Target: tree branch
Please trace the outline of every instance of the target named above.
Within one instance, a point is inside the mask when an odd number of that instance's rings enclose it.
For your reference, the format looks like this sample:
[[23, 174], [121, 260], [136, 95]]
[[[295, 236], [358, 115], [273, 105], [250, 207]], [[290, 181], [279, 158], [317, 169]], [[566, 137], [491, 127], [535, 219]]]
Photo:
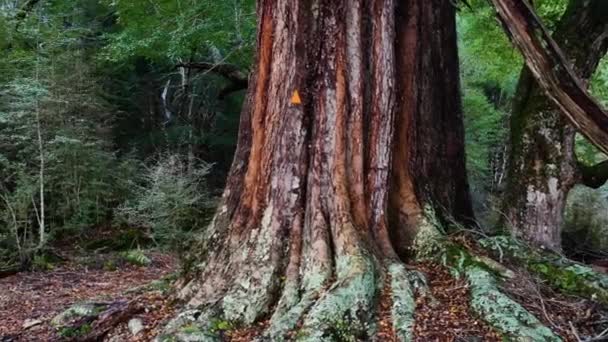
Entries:
[[527, 0], [491, 0], [497, 11], [498, 16], [513, 43], [518, 47], [524, 57], [526, 64], [545, 93], [560, 109], [573, 125], [590, 141], [603, 152], [608, 154], [608, 114], [601, 107], [588, 93], [582, 81], [576, 76], [564, 54], [559, 47], [551, 37], [548, 31], [542, 24]]
[[585, 165], [579, 162], [578, 165], [578, 169], [580, 176], [580, 183], [586, 186], [591, 188], [596, 189], [604, 185], [608, 179], [608, 160], [590, 166], [589, 165]]
[[208, 72], [213, 72], [222, 76], [231, 81], [231, 84], [221, 90], [218, 97], [222, 99], [229, 94], [241, 90], [246, 89], [248, 85], [248, 78], [247, 73], [242, 71], [238, 66], [231, 64], [217, 64], [202, 62], [194, 62], [190, 63], [181, 63], [176, 65], [176, 69], [180, 67], [185, 68], [202, 70]]

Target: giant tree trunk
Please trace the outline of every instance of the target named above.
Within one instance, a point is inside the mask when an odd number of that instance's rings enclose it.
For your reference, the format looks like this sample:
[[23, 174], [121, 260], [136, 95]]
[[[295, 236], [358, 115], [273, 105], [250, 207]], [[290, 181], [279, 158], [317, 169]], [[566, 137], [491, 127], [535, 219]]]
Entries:
[[196, 274], [180, 292], [190, 307], [203, 308], [204, 314], [247, 324], [272, 315], [269, 333], [276, 340], [299, 324], [311, 341], [326, 334], [332, 325], [343, 319], [366, 324], [374, 313], [381, 277], [387, 268], [397, 276], [404, 270], [397, 257], [429, 251], [436, 223], [449, 218], [464, 221], [472, 217], [465, 169], [462, 115], [460, 105], [454, 6], [447, 0], [308, 0], [259, 0], [257, 10], [259, 19], [255, 67], [242, 115], [237, 152], [219, 210], [197, 250], [200, 262]]
[[[507, 190], [503, 205], [504, 216], [503, 225], [509, 227], [514, 233], [535, 245], [557, 250], [561, 248], [561, 230], [566, 199], [571, 188], [581, 180], [574, 152], [574, 143], [575, 129], [550, 99], [545, 96], [527, 67], [523, 68], [519, 81], [511, 121], [511, 151], [508, 169], [509, 176]], [[585, 1], [572, 0], [562, 18], [554, 35], [556, 42], [563, 48], [573, 65], [578, 76], [585, 80], [589, 79], [608, 48], [608, 9], [603, 0]]]

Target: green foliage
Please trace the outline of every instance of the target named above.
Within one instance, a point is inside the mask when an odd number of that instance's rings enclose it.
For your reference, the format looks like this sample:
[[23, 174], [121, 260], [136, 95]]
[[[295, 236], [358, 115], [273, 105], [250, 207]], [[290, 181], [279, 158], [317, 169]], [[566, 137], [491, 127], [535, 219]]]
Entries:
[[88, 322], [77, 327], [64, 327], [60, 328], [58, 333], [60, 337], [67, 338], [76, 338], [81, 337], [86, 335], [92, 331], [92, 326]]
[[119, 63], [139, 56], [143, 56], [154, 61], [175, 63], [180, 60], [199, 59], [215, 55], [223, 56], [228, 62], [247, 65], [250, 59], [255, 41], [255, 18], [254, 1], [250, 0], [225, 1], [165, 0], [151, 2], [146, 0], [115, 0], [106, 2], [115, 12], [119, 29], [115, 32], [106, 35], [110, 42], [101, 57], [110, 62]]
[[225, 320], [217, 319], [213, 319], [211, 323], [210, 329], [209, 329], [211, 333], [215, 334], [217, 333], [229, 331], [235, 329], [237, 325], [233, 322]]
[[466, 137], [467, 167], [470, 175], [475, 181], [474, 185], [491, 183], [492, 172], [490, 162], [491, 153], [497, 148], [501, 147], [506, 138], [505, 119], [507, 114], [502, 110], [498, 109], [490, 103], [488, 99], [479, 87], [469, 87], [464, 89], [463, 108], [465, 115]]
[[143, 251], [139, 249], [134, 249], [136, 250], [131, 250], [123, 252], [120, 255], [123, 260], [133, 265], [140, 266], [148, 266], [151, 262], [151, 260], [147, 257]]
[[591, 81], [591, 87], [590, 85], [592, 95], [602, 103], [604, 107], [608, 106], [608, 57], [604, 57], [600, 62], [595, 73], [594, 74]]
[[44, 254], [38, 254], [33, 257], [32, 262], [32, 268], [35, 270], [42, 271], [46, 271], [54, 269], [54, 266], [52, 262], [48, 256]]
[[[133, 178], [136, 164], [127, 158], [120, 160], [111, 149], [108, 133], [111, 129], [110, 123], [114, 108], [106, 99], [90, 60], [89, 46], [84, 43], [90, 36], [96, 20], [89, 20], [86, 11], [95, 8], [93, 0], [82, 0], [72, 4], [83, 6], [74, 8], [62, 2], [46, 3], [40, 6], [17, 26], [9, 9], [0, 9], [0, 26], [10, 31], [10, 48], [0, 50], [0, 127], [0, 139], [0, 220], [0, 244], [18, 250], [11, 258], [27, 263], [28, 259], [53, 238], [80, 233], [91, 226], [105, 222], [116, 204], [124, 201], [130, 188], [126, 179]], [[44, 236], [37, 232], [42, 228], [46, 231]]]

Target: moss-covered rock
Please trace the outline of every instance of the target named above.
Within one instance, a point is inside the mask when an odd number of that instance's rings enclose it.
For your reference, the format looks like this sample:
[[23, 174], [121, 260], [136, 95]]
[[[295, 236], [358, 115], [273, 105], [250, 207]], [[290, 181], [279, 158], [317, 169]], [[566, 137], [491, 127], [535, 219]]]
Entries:
[[53, 318], [51, 322], [52, 326], [59, 330], [71, 327], [75, 321], [85, 321], [88, 319], [93, 320], [102, 312], [107, 308], [108, 304], [104, 303], [88, 302], [83, 302], [81, 303], [77, 303], [73, 305]]

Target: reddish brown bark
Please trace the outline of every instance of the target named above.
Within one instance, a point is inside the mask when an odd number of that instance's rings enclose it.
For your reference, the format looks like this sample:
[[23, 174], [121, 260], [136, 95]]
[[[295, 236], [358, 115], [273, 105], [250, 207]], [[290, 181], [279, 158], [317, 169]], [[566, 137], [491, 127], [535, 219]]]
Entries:
[[[292, 308], [301, 302], [302, 312], [329, 310], [313, 300], [322, 290], [333, 284], [347, 287], [358, 279], [375, 279], [376, 261], [397, 260], [397, 249], [403, 257], [415, 238], [420, 220], [431, 211], [444, 218], [452, 217], [461, 221], [472, 216], [464, 163], [464, 136], [460, 104], [454, 9], [450, 2], [441, 0], [401, 0], [397, 13], [395, 0], [308, 0], [260, 1], [258, 5], [258, 53], [242, 116], [237, 151], [221, 205], [199, 251], [205, 254], [197, 275], [181, 292], [192, 306], [218, 309], [225, 318], [250, 323], [271, 312], [276, 303], [282, 315], [294, 314]], [[364, 304], [376, 297], [364, 295], [355, 306], [347, 308], [353, 312], [372, 312]], [[389, 197], [399, 219], [388, 221]], [[302, 103], [291, 101], [296, 90]]]
[[404, 254], [416, 235], [417, 224], [425, 205], [429, 205], [445, 219], [450, 218], [464, 223], [473, 218], [466, 173], [464, 150], [462, 146], [464, 135], [461, 107], [455, 23], [452, 6], [449, 2], [437, 0], [432, 1], [416, 0], [401, 4], [398, 11], [400, 25], [397, 46], [400, 59], [397, 64], [399, 81], [396, 143], [395, 144], [391, 193], [391, 204], [394, 226], [407, 228], [403, 230], [393, 230], [400, 254]]
[[[192, 279], [182, 289], [180, 295], [194, 311], [186, 311], [169, 324], [168, 331], [175, 332], [190, 323], [208, 328], [214, 318], [248, 324], [270, 316], [267, 338], [280, 341], [293, 331], [303, 332], [302, 339], [310, 341], [330, 340], [338, 325], [367, 326], [373, 317], [384, 270], [390, 273], [394, 315], [400, 315], [395, 331], [404, 340], [411, 340], [414, 301], [407, 272], [399, 257], [405, 258], [429, 236], [422, 233], [434, 230], [435, 220], [466, 222], [473, 219], [466, 176], [455, 23], [455, 8], [451, 0], [258, 0], [258, 51], [242, 117], [236, 155], [219, 210], [195, 251], [201, 261]], [[368, 331], [356, 331], [353, 337], [371, 341]]]

